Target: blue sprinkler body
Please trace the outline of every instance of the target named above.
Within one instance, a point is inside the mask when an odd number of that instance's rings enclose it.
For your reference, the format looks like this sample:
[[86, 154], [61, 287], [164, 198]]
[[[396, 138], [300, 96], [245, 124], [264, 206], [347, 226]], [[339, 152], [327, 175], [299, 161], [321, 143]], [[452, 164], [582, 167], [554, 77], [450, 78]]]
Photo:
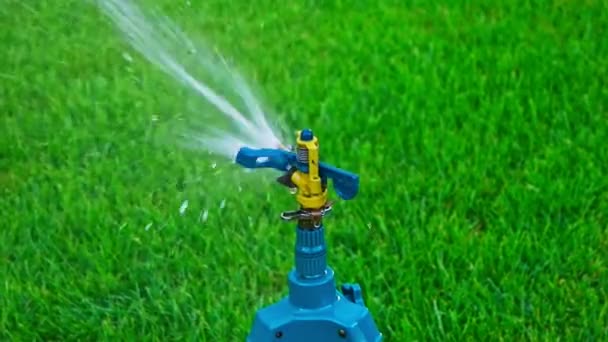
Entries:
[[360, 286], [356, 284], [346, 284], [341, 287], [341, 291], [337, 291], [333, 269], [327, 265], [327, 248], [324, 235], [325, 229], [321, 219], [333, 208], [327, 198], [327, 184], [331, 180], [340, 199], [349, 200], [358, 194], [359, 180], [357, 175], [320, 162], [318, 158], [318, 141], [309, 129], [298, 132], [296, 152], [277, 149], [263, 149], [241, 148], [236, 157], [236, 163], [246, 168], [272, 168], [286, 173], [277, 179], [280, 183], [296, 190], [300, 209], [282, 213], [281, 217], [285, 220], [296, 220], [295, 266], [288, 274], [289, 295], [278, 302], [257, 311], [247, 342], [287, 341], [292, 342], [334, 342], [355, 341], [359, 342], [382, 341], [383, 337], [378, 330], [370, 312], [364, 303]]

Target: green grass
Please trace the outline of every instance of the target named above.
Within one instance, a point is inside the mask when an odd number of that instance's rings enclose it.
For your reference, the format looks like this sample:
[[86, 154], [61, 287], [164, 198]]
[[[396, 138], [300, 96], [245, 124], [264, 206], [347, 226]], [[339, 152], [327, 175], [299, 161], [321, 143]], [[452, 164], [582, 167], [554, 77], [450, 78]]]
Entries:
[[[192, 5], [165, 0], [155, 2], [191, 34], [207, 35], [259, 85], [266, 103], [294, 129], [311, 126], [320, 138], [324, 160], [360, 174], [363, 188], [355, 201], [339, 204], [334, 216], [327, 220], [330, 260], [340, 282], [358, 281], [363, 287], [366, 301], [387, 341], [536, 340], [600, 341], [608, 339], [608, 7], [605, 1], [445, 1], [441, 3], [418, 1], [192, 1]], [[239, 341], [246, 337], [256, 310], [286, 295], [286, 274], [292, 265], [293, 226], [279, 222], [279, 211], [294, 208], [294, 198], [271, 182], [255, 183], [260, 174], [247, 174], [240, 194], [232, 180], [234, 166], [224, 162], [213, 170], [209, 157], [156, 142], [162, 126], [184, 110], [174, 84], [130, 50], [95, 8], [81, 1], [7, 0], [0, 8], [0, 340], [166, 340]], [[198, 215], [207, 207], [210, 220], [201, 225]], [[186, 198], [190, 205], [183, 217], [177, 209]], [[134, 64], [123, 60], [123, 50], [136, 57]]]

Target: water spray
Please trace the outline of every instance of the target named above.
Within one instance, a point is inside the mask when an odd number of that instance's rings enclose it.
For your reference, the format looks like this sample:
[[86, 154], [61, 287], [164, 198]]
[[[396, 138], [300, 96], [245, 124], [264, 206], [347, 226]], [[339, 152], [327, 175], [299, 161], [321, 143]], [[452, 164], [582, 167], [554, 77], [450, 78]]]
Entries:
[[[151, 11], [146, 11], [127, 0], [95, 0], [100, 8], [115, 25], [128, 43], [151, 63], [182, 85], [190, 90], [206, 103], [212, 105], [219, 115], [205, 123], [204, 131], [193, 131], [183, 132], [182, 136], [206, 150], [232, 160], [241, 146], [254, 146], [258, 148], [275, 148], [281, 146], [281, 135], [270, 123], [262, 107], [244, 78], [229, 66], [223, 56], [198, 40], [196, 44], [168, 18]], [[208, 84], [194, 76], [195, 71], [207, 73], [211, 78], [226, 83], [225, 85], [238, 96], [247, 110], [246, 114], [238, 110], [236, 106]], [[218, 120], [224, 120], [232, 128], [232, 132], [220, 127]]]

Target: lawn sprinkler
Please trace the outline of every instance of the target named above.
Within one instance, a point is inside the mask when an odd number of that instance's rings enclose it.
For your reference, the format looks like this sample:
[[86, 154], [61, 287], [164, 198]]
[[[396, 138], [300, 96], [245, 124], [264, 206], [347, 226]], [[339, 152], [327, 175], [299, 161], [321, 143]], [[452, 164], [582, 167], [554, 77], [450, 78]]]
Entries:
[[289, 295], [278, 302], [257, 311], [247, 342], [264, 342], [273, 341], [306, 342], [381, 341], [383, 337], [378, 330], [370, 312], [364, 303], [360, 286], [356, 284], [344, 284], [339, 292], [335, 286], [334, 271], [327, 265], [326, 254], [327, 249], [324, 234], [323, 217], [332, 210], [332, 202], [328, 201], [328, 180], [332, 181], [335, 191], [341, 199], [350, 200], [356, 196], [359, 186], [359, 177], [354, 174], [323, 163], [319, 161], [319, 141], [310, 129], [305, 129], [297, 133], [297, 144], [295, 149], [254, 149], [247, 147], [241, 148], [236, 156], [236, 162], [246, 168], [272, 168], [286, 173], [276, 179], [281, 184], [291, 189], [295, 195], [300, 209], [283, 212], [280, 217], [286, 221], [296, 221], [295, 266], [288, 274]]

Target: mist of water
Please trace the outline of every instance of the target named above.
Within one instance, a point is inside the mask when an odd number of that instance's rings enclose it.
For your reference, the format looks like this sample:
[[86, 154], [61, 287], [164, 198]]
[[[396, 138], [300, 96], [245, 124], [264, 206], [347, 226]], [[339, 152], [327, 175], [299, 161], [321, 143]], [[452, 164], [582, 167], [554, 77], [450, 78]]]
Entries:
[[[116, 26], [130, 45], [149, 61], [183, 85], [189, 88], [203, 100], [212, 105], [218, 113], [214, 117], [205, 119], [203, 131], [190, 130], [182, 133], [193, 143], [213, 153], [232, 159], [241, 147], [246, 146], [257, 148], [276, 148], [281, 146], [281, 134], [271, 125], [267, 115], [244, 78], [229, 66], [219, 54], [200, 42], [195, 43], [167, 17], [148, 11], [127, 0], [97, 0], [98, 5]], [[246, 108], [246, 112], [239, 111], [236, 106], [211, 87], [209, 83], [195, 77], [194, 69], [204, 72], [214, 79], [219, 81], [236, 93]], [[232, 130], [227, 130], [217, 123], [219, 119], [228, 120]], [[178, 56], [185, 54], [192, 63], [183, 63]]]

